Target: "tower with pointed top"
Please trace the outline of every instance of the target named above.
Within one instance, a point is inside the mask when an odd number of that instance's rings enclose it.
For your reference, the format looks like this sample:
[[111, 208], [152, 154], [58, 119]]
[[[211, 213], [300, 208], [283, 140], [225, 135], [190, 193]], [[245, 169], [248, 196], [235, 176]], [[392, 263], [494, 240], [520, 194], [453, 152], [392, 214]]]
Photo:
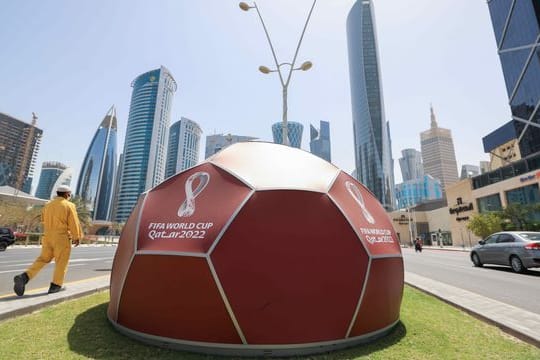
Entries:
[[430, 175], [435, 178], [440, 180], [443, 192], [447, 186], [458, 181], [458, 174], [457, 165], [451, 130], [439, 127], [436, 118], [433, 106], [430, 106], [431, 127], [427, 130], [420, 133], [421, 142], [421, 149], [423, 165], [425, 174]]
[[110, 220], [112, 198], [115, 184], [117, 159], [117, 118], [114, 104], [108, 111], [98, 128], [90, 144], [83, 162], [77, 183], [76, 194], [82, 198], [91, 214], [93, 220], [99, 220], [106, 221]]
[[355, 160], [355, 170], [356, 178], [371, 190], [386, 210], [393, 210], [395, 206], [395, 189], [393, 163], [389, 125], [385, 118], [382, 84], [377, 43], [374, 8], [372, 0], [358, 0], [353, 6], [349, 13], [347, 20], [347, 34], [353, 123]]

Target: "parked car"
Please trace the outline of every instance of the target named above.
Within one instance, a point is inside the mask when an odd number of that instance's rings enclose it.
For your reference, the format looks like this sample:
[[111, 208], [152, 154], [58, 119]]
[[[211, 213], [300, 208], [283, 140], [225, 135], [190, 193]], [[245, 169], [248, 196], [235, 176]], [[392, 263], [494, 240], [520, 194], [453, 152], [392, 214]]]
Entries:
[[524, 272], [528, 268], [540, 267], [540, 232], [518, 231], [512, 231], [510, 232], [499, 232], [491, 235], [472, 248], [470, 256], [474, 266], [480, 267], [486, 264], [492, 264], [510, 266], [515, 272], [520, 273]]
[[15, 236], [13, 232], [10, 228], [4, 227], [0, 227], [0, 251], [5, 251], [7, 247], [7, 246], [12, 245], [15, 241]]

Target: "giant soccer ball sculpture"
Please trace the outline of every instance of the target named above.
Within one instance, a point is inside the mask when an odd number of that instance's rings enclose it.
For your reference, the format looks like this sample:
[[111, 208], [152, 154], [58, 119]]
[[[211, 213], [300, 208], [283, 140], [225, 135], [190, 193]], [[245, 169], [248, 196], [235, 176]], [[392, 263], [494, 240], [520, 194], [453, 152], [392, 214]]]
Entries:
[[333, 165], [309, 153], [286, 146], [267, 143], [252, 142], [232, 145], [200, 164], [170, 178], [141, 196], [123, 230], [112, 268], [108, 316], [113, 325], [123, 333], [149, 343], [186, 350], [214, 354], [282, 356], [321, 352], [362, 343], [385, 335], [398, 323], [403, 289], [403, 262], [399, 243], [386, 212], [373, 195], [359, 182]]

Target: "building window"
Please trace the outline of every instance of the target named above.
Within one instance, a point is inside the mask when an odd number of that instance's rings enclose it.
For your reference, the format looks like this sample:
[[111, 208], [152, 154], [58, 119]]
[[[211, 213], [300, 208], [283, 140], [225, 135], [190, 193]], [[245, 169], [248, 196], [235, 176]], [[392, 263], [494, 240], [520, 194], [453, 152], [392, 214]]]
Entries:
[[540, 202], [540, 197], [539, 188], [538, 184], [533, 184], [531, 185], [512, 190], [506, 192], [506, 198], [508, 204], [520, 204], [524, 205], [531, 204], [535, 204]]
[[494, 211], [498, 211], [502, 210], [502, 206], [499, 194], [498, 193], [492, 195], [480, 198], [477, 199], [477, 203], [479, 212], [482, 213]]

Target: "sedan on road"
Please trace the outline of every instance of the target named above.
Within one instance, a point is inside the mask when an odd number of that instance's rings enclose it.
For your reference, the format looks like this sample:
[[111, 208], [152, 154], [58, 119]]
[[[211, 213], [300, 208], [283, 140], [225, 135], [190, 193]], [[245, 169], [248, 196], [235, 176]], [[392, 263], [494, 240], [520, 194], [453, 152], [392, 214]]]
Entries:
[[499, 232], [491, 235], [485, 239], [480, 241], [478, 245], [474, 246], [470, 253], [471, 260], [476, 267], [480, 267], [486, 264], [491, 264], [508, 266], [512, 267], [513, 271], [520, 273], [524, 272], [527, 268], [540, 267], [540, 232], [514, 231], [512, 232]]

